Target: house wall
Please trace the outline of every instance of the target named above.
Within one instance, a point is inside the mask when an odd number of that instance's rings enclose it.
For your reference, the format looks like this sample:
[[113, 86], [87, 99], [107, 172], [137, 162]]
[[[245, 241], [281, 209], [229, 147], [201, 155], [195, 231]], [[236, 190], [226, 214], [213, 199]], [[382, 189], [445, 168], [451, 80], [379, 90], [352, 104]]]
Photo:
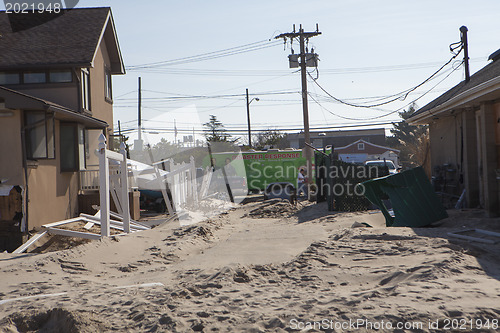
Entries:
[[[110, 61], [105, 44], [103, 39], [94, 59], [94, 67], [90, 69], [90, 74], [91, 80], [90, 84], [91, 88], [91, 100], [92, 116], [107, 122], [109, 126], [107, 130], [107, 134], [113, 134], [113, 106], [112, 102], [106, 100], [105, 95], [105, 65], [110, 66]], [[103, 132], [95, 130], [91, 130], [88, 135], [89, 154], [87, 162], [89, 166], [98, 165], [98, 158], [94, 153], [98, 146], [98, 137]]]
[[22, 158], [21, 122], [21, 111], [15, 110], [13, 116], [0, 118], [0, 132], [2, 135], [2, 140], [0, 140], [0, 178], [7, 178], [6, 184], [11, 185], [20, 185], [24, 187], [23, 165]]
[[464, 154], [461, 144], [462, 118], [461, 111], [457, 111], [453, 115], [445, 116], [432, 120], [429, 125], [431, 168], [431, 174], [434, 179], [434, 183], [436, 191], [445, 193], [444, 200], [445, 207], [451, 208], [461, 194], [464, 187], [464, 170], [463, 166], [465, 162], [461, 156]]
[[41, 159], [36, 162], [36, 167], [32, 166], [28, 167], [28, 230], [39, 229], [44, 224], [59, 221], [77, 216], [78, 212], [78, 174], [74, 172], [61, 172], [60, 167], [60, 122], [56, 120], [55, 125], [55, 132], [56, 158], [51, 160], [45, 160]]
[[13, 89], [29, 95], [49, 101], [74, 110], [80, 110], [79, 93], [80, 93], [79, 84], [73, 73], [73, 83], [42, 84], [38, 85], [21, 85], [11, 88]]
[[464, 187], [467, 189], [466, 194], [466, 198], [468, 207], [475, 208], [480, 205], [480, 189], [479, 168], [478, 139], [476, 119], [476, 112], [473, 110], [463, 111], [461, 115], [462, 121], [463, 149], [463, 162]]
[[493, 111], [495, 115], [493, 123], [495, 124], [495, 141], [497, 156], [497, 168], [499, 168], [500, 170], [500, 103], [495, 103], [497, 104], [493, 104]]
[[113, 111], [112, 102], [107, 101], [105, 98], [105, 65], [110, 67], [110, 61], [105, 44], [103, 39], [94, 59], [94, 66], [90, 70], [91, 103], [92, 113], [93, 117], [106, 121], [109, 125], [109, 129], [112, 130], [113, 126]]
[[454, 117], [450, 116], [451, 117], [443, 117], [433, 121], [429, 124], [429, 128], [431, 147], [431, 162], [433, 167], [448, 164], [452, 164], [456, 168], [458, 160], [457, 130], [458, 132], [460, 124], [457, 125], [458, 120]]
[[490, 217], [496, 217], [499, 213], [499, 202], [498, 187], [497, 172], [498, 166], [496, 138], [497, 134], [498, 124], [497, 112], [498, 106], [490, 102], [485, 102], [480, 105], [479, 113], [480, 133], [479, 133], [481, 149], [480, 158], [480, 173], [482, 181], [482, 189], [484, 206]]

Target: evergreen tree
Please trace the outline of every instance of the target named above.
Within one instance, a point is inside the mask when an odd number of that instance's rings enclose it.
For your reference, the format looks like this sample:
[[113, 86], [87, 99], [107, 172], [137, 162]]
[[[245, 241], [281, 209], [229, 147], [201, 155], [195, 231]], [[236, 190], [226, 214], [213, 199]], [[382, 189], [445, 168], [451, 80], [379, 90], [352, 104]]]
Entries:
[[225, 142], [234, 143], [239, 140], [239, 138], [233, 139], [231, 135], [227, 131], [222, 123], [217, 118], [215, 115], [210, 115], [210, 121], [202, 125], [206, 128], [204, 134], [206, 138], [209, 143]]
[[428, 126], [424, 125], [410, 125], [406, 120], [415, 112], [417, 108], [416, 104], [411, 104], [407, 110], [404, 110], [398, 114], [402, 119], [402, 121], [393, 124], [394, 128], [390, 130], [393, 136], [387, 138], [387, 144], [391, 147], [400, 150], [400, 161], [401, 165], [404, 169], [411, 168], [418, 166], [423, 166], [427, 168], [430, 161], [428, 157], [429, 153], [429, 135]]

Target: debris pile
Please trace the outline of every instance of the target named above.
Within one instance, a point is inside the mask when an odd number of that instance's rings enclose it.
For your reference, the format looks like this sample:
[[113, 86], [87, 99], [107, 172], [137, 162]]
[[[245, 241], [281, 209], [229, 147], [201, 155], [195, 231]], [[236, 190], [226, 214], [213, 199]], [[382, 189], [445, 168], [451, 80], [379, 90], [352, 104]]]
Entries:
[[256, 208], [252, 210], [247, 215], [254, 218], [288, 218], [294, 215], [298, 212], [298, 208], [290, 203], [288, 200], [277, 199], [273, 199], [263, 203]]

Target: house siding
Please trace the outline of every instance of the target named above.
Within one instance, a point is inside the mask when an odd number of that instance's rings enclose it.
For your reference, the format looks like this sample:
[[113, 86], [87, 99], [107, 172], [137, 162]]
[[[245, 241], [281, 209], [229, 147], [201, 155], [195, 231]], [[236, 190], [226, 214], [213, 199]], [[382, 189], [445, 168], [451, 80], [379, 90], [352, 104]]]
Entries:
[[[113, 134], [113, 104], [105, 100], [105, 74], [104, 70], [105, 66], [110, 66], [110, 61], [104, 40], [104, 39], [97, 51], [94, 61], [94, 67], [90, 69], [91, 102], [92, 114], [93, 117], [106, 121], [109, 126], [106, 134], [109, 142], [109, 134]], [[87, 164], [90, 167], [98, 165], [98, 158], [93, 152], [98, 148], [98, 139], [101, 132], [99, 131], [89, 131], [88, 138], [89, 142], [88, 142], [90, 153], [88, 157]]]
[[[78, 201], [77, 197], [78, 189], [78, 174], [74, 172], [61, 172], [60, 167], [60, 162], [61, 158], [60, 151], [60, 121], [55, 121], [55, 135], [56, 159], [38, 159], [36, 167], [28, 167], [28, 230], [34, 229], [38, 230], [44, 224], [74, 217], [78, 215]], [[43, 200], [39, 199], [47, 198]]]
[[499, 210], [498, 195], [498, 181], [496, 177], [496, 170], [500, 168], [500, 125], [498, 121], [500, 117], [500, 103], [482, 103], [480, 107], [476, 109], [468, 108], [457, 110], [451, 115], [432, 120], [429, 124], [429, 128], [431, 148], [431, 164], [434, 176], [439, 178], [438, 168], [448, 165], [447, 169], [455, 171], [445, 173], [446, 181], [448, 186], [445, 191], [456, 196], [460, 195], [464, 189], [467, 189], [466, 194], [467, 206], [472, 208], [480, 206], [493, 214]]
[[458, 146], [457, 139], [457, 134], [460, 129], [459, 120], [454, 117], [448, 117], [435, 120], [429, 124], [429, 128], [431, 147], [431, 159], [433, 167], [438, 165], [451, 164], [456, 167], [458, 162], [459, 162], [457, 154]]
[[23, 172], [22, 151], [21, 126], [21, 112], [18, 110], [13, 111], [13, 116], [7, 117], [2, 117], [0, 123], [0, 132], [3, 138], [7, 138], [9, 139], [0, 140], [0, 157], [1, 161], [0, 166], [0, 178], [7, 178], [6, 184], [11, 185], [19, 185], [24, 187], [24, 177]]
[[91, 103], [92, 113], [93, 117], [106, 121], [109, 125], [108, 129], [112, 132], [113, 126], [113, 108], [112, 104], [105, 100], [105, 74], [104, 70], [105, 66], [111, 67], [111, 65], [105, 44], [104, 45], [104, 38], [97, 51], [94, 61], [94, 66], [90, 70]]
[[36, 85], [23, 85], [8, 87], [14, 90], [55, 103], [73, 110], [79, 110], [81, 109], [79, 101], [79, 83], [76, 78], [74, 72], [73, 75], [73, 83], [42, 84]]

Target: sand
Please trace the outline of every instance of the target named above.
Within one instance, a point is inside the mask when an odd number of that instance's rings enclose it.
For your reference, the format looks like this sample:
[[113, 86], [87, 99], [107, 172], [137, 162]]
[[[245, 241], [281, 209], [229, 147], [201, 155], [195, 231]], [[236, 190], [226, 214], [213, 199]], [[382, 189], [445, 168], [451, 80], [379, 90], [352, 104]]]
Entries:
[[[382, 214], [376, 212], [348, 213], [327, 212], [326, 206], [300, 203], [297, 207], [275, 200], [244, 205], [199, 223], [185, 226], [171, 222], [147, 231], [82, 244], [66, 250], [39, 254], [0, 254], [0, 332], [299, 332], [394, 332], [437, 332], [449, 327], [462, 332], [498, 332], [500, 313], [500, 244], [483, 244], [451, 238], [447, 233], [472, 226], [499, 232], [500, 220], [481, 218], [481, 211], [451, 212], [452, 216], [434, 228], [385, 228]], [[372, 228], [358, 227], [362, 222], [370, 224]]]

